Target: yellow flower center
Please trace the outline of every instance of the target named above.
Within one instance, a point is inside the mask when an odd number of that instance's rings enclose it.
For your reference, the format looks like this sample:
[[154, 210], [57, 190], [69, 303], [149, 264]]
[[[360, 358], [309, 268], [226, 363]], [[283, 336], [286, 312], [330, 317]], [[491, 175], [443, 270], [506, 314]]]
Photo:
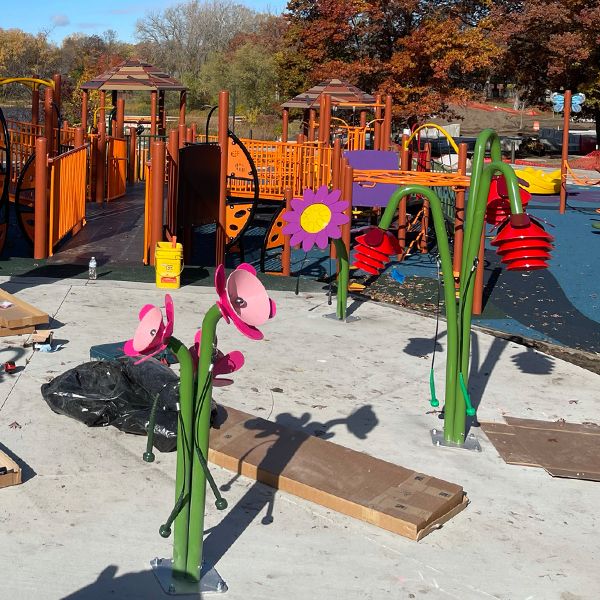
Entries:
[[330, 221], [332, 214], [330, 208], [326, 205], [321, 203], [317, 203], [309, 206], [304, 210], [300, 218], [300, 224], [303, 230], [309, 233], [316, 233], [321, 231], [326, 228]]

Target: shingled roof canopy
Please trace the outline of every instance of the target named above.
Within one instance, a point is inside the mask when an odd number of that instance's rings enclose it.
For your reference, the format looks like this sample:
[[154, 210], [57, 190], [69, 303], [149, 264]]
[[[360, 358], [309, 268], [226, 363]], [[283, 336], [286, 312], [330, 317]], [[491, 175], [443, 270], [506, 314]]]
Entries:
[[170, 90], [177, 91], [183, 91], [187, 88], [171, 76], [161, 71], [156, 67], [140, 60], [135, 59], [125, 61], [93, 79], [79, 86], [85, 90], [116, 91], [166, 91]]
[[319, 104], [319, 99], [322, 94], [326, 94], [331, 96], [331, 102], [332, 106], [340, 105], [351, 106], [361, 106], [376, 105], [376, 100], [373, 96], [346, 82], [336, 79], [322, 82], [281, 105], [284, 108], [299, 108], [303, 109], [318, 108]]

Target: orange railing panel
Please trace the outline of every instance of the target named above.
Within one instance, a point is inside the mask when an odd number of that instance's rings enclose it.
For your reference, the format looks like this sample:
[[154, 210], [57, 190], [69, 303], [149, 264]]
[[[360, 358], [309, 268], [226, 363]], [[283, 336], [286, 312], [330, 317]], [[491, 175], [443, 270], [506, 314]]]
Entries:
[[124, 196], [126, 192], [127, 160], [127, 141], [124, 139], [111, 138], [107, 138], [107, 200], [110, 201]]
[[86, 179], [86, 169], [87, 147], [83, 146], [50, 160], [49, 232], [48, 243], [49, 256], [52, 256], [55, 245], [72, 231], [85, 225]]
[[9, 135], [12, 166], [11, 173], [11, 182], [15, 185], [24, 166], [28, 159], [35, 151], [35, 143], [36, 137], [43, 136], [43, 126], [7, 119], [7, 123]]

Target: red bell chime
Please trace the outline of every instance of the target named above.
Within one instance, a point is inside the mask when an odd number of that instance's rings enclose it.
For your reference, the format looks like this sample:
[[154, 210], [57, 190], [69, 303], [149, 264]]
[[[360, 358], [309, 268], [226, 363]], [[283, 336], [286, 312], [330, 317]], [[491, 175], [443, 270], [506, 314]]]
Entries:
[[385, 268], [390, 257], [400, 253], [400, 246], [398, 241], [394, 235], [390, 232], [376, 227], [370, 227], [366, 232], [356, 238], [355, 255], [353, 266], [373, 275], [377, 275]]
[[[505, 178], [501, 175], [493, 176], [490, 186], [488, 197], [488, 201], [485, 218], [486, 223], [496, 226], [498, 225], [511, 214], [509, 196]], [[519, 188], [522, 206], [525, 208], [531, 198], [531, 194], [522, 188]]]
[[553, 247], [553, 236], [546, 232], [540, 221], [525, 213], [509, 216], [500, 224], [497, 235], [490, 244], [497, 247], [497, 252], [502, 262], [507, 266], [507, 270], [535, 270], [549, 267], [547, 262], [550, 258], [550, 252]]

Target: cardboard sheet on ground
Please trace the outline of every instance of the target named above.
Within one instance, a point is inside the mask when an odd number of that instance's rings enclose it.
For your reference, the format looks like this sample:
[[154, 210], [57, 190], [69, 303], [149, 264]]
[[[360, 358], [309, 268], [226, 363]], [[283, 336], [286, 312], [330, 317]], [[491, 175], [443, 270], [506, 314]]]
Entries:
[[544, 468], [552, 476], [600, 481], [600, 426], [593, 424], [575, 424], [562, 421], [552, 422], [505, 417], [506, 423], [482, 422], [481, 427], [502, 458], [509, 464]]
[[0, 309], [0, 336], [6, 336], [32, 333], [35, 329], [36, 325], [46, 324], [50, 321], [48, 314], [7, 292], [0, 289], [0, 302], [5, 302], [10, 306]]
[[461, 486], [416, 472], [316, 437], [306, 432], [289, 428], [279, 423], [265, 420], [229, 407], [220, 406], [215, 424], [218, 429], [211, 431], [209, 460], [213, 463], [281, 490], [417, 541], [439, 527], [466, 507], [468, 501]]

